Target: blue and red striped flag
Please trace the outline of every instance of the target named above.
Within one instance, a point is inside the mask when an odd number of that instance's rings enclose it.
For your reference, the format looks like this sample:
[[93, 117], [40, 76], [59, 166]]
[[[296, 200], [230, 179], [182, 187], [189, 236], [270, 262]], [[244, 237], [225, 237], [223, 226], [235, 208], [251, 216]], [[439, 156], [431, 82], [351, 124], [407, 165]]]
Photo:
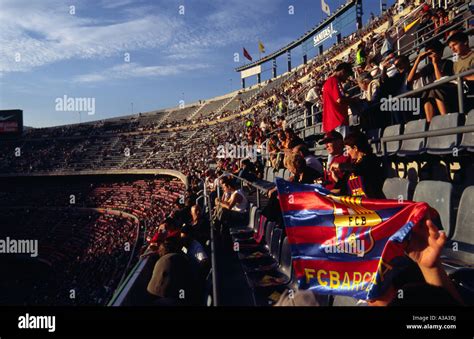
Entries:
[[408, 238], [410, 233], [428, 215], [437, 215], [435, 211], [423, 202], [388, 200], [379, 200], [347, 196], [335, 196], [321, 186], [296, 184], [277, 178], [276, 182], [287, 235], [291, 248], [294, 268], [300, 289], [310, 289], [320, 294], [343, 295], [365, 300], [374, 299], [384, 294], [393, 278], [410, 260], [405, 254], [403, 241]]

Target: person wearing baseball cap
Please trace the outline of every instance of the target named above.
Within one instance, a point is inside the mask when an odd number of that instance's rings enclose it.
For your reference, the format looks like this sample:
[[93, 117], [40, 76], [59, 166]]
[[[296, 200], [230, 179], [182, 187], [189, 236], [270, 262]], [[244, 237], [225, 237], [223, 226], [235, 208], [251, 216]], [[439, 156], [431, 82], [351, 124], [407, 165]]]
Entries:
[[[324, 144], [328, 153], [328, 169], [332, 167], [330, 166], [335, 163], [350, 163], [351, 159], [348, 155], [344, 154], [344, 147], [343, 136], [338, 132], [333, 130], [325, 134], [324, 138], [319, 141], [320, 146]], [[323, 186], [329, 190], [335, 189], [336, 182], [329, 171], [325, 169], [324, 173], [324, 177]], [[340, 172], [335, 174], [339, 177], [338, 178], [342, 179], [344, 173]]]

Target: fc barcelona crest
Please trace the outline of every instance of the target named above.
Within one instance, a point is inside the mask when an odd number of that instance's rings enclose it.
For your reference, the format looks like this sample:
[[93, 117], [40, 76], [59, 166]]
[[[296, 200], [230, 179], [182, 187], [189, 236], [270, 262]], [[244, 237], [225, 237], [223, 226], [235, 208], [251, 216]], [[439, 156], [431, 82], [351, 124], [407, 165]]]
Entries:
[[374, 211], [363, 207], [361, 203], [362, 199], [361, 197], [342, 196], [341, 197], [330, 195], [329, 197], [333, 200], [334, 206], [334, 222], [336, 234], [335, 241], [336, 245], [344, 249], [344, 253], [352, 254], [361, 257], [371, 251], [375, 242], [371, 233], [372, 227], [382, 223], [382, 218]]

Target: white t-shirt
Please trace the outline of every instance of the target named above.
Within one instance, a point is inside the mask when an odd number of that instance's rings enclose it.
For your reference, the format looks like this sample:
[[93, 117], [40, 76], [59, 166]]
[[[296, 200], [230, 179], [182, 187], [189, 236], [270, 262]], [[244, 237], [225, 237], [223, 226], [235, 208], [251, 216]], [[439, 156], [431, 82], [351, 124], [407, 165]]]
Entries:
[[240, 203], [236, 203], [232, 208], [233, 211], [236, 211], [242, 213], [246, 212], [248, 207], [248, 201], [244, 193], [239, 189], [234, 192], [231, 197], [237, 194], [241, 196], [242, 198], [241, 202]]
[[308, 92], [305, 99], [308, 102], [315, 103], [315, 102], [318, 98], [318, 94], [317, 94], [315, 89], [313, 86]]

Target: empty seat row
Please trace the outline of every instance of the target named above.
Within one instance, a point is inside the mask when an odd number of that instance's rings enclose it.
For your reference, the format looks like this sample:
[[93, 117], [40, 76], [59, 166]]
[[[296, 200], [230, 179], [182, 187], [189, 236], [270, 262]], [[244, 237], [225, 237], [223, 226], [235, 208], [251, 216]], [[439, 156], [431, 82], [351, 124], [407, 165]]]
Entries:
[[[422, 138], [409, 139], [401, 141], [392, 141], [386, 143], [386, 153], [389, 155], [395, 155], [403, 157], [414, 156], [424, 153], [440, 155], [452, 154], [455, 147], [458, 151], [465, 150], [463, 151], [474, 152], [474, 132], [469, 133], [445, 135], [446, 136], [437, 136]], [[429, 125], [429, 129], [425, 119], [411, 121], [404, 125], [394, 125], [386, 127], [381, 136], [381, 129], [371, 130], [367, 133], [373, 149], [376, 154], [382, 155], [382, 146], [377, 140], [381, 137], [389, 137], [416, 133], [428, 131], [433, 131], [462, 126], [461, 121], [462, 116], [458, 113], [450, 113], [450, 114], [435, 116]], [[474, 125], [474, 109], [466, 116], [464, 126], [470, 126]]]
[[250, 219], [249, 224], [245, 227], [232, 227], [230, 231], [234, 244], [234, 250], [237, 243], [237, 253], [243, 270], [246, 276], [248, 284], [253, 291], [254, 301], [256, 305], [272, 305], [277, 301], [280, 294], [287, 288], [292, 288], [296, 289], [296, 283], [293, 278], [291, 250], [287, 237], [284, 236], [284, 230], [273, 222], [268, 221], [255, 206], [252, 206], [250, 213]]
[[[441, 228], [443, 229], [450, 240], [446, 247], [447, 260], [454, 260], [459, 263], [470, 264], [474, 264], [474, 208], [474, 186], [470, 186], [464, 189], [461, 198], [457, 212], [456, 222], [454, 223], [453, 185], [447, 182], [428, 180], [418, 182], [413, 195], [413, 200], [425, 202], [438, 211], [440, 218]], [[412, 188], [410, 183], [407, 179], [397, 178], [388, 178], [384, 183], [383, 190], [387, 199], [399, 199], [401, 198], [410, 200]]]
[[264, 173], [264, 180], [271, 182], [273, 182], [276, 177], [278, 177], [282, 178], [286, 180], [291, 176], [291, 172], [287, 169], [279, 169], [279, 170], [275, 172], [274, 168], [270, 167], [266, 167]]

